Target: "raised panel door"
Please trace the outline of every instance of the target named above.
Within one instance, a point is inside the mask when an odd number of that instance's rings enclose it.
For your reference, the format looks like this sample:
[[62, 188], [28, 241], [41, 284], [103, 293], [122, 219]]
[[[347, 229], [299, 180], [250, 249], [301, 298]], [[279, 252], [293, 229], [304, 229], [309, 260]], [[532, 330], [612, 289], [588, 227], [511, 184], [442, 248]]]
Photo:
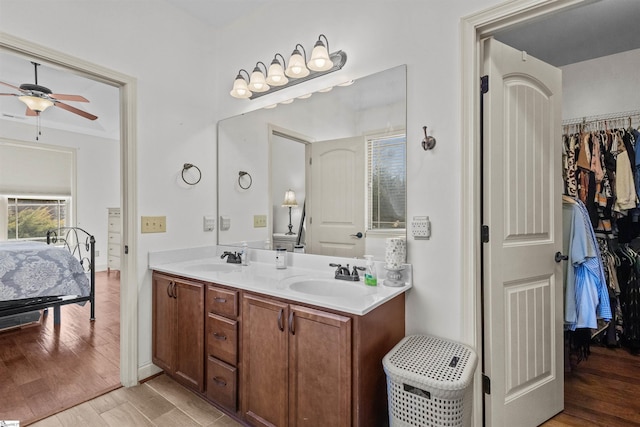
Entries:
[[204, 391], [204, 299], [205, 285], [202, 283], [176, 279], [174, 292], [176, 305], [175, 314], [176, 333], [175, 338], [175, 374], [177, 379], [183, 383], [201, 392]]
[[168, 372], [172, 372], [174, 368], [174, 357], [175, 313], [175, 306], [172, 294], [173, 280], [168, 277], [154, 273], [153, 275], [152, 294], [153, 303], [152, 308], [152, 360], [154, 364]]
[[288, 305], [272, 300], [245, 294], [243, 298], [243, 341], [241, 374], [243, 378], [241, 389], [243, 398], [241, 403], [245, 417], [252, 425], [263, 426], [288, 426], [288, 335], [286, 322], [288, 315]]
[[351, 373], [352, 357], [352, 322], [350, 318], [292, 304], [289, 326], [289, 391], [290, 425], [299, 426], [325, 426], [346, 427], [351, 425], [351, 403], [352, 377]]

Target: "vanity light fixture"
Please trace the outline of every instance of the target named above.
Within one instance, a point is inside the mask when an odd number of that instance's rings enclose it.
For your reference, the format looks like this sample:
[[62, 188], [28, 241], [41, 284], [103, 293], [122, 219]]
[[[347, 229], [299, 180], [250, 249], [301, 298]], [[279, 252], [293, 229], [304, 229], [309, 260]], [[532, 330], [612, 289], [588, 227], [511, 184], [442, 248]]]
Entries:
[[[330, 54], [328, 50], [329, 43], [327, 37], [321, 33], [312, 50], [311, 58], [307, 61], [305, 48], [300, 44], [296, 44], [287, 64], [282, 54], [276, 53], [268, 68], [263, 62], [258, 61], [250, 76], [246, 70], [241, 69], [236, 78], [230, 93], [232, 97], [254, 99], [258, 97], [341, 69], [346, 62], [347, 56], [344, 51], [337, 51]], [[246, 75], [246, 79], [242, 74], [243, 70]]]
[[[303, 46], [297, 43], [294, 49], [289, 60], [289, 64], [285, 71], [285, 75], [292, 78], [298, 78], [307, 77], [310, 73], [310, 72], [305, 63], [306, 57], [306, 52]], [[304, 58], [298, 49], [298, 45], [301, 49], [304, 54]]]
[[[284, 58], [280, 53], [276, 53], [269, 67], [267, 76], [266, 81], [269, 85], [274, 86], [281, 86], [286, 85], [289, 81], [285, 75], [283, 65], [285, 62]], [[279, 55], [282, 60], [282, 65], [278, 59]]]
[[270, 89], [270, 87], [266, 81], [265, 76], [259, 67], [259, 63], [264, 67], [265, 73], [267, 70], [266, 66], [262, 61], [258, 61], [250, 77], [250, 81], [248, 87], [252, 92], [264, 92]]
[[[317, 71], [326, 71], [332, 68], [333, 64], [329, 56], [328, 49], [328, 40], [324, 34], [320, 34], [318, 40], [315, 44], [312, 53], [311, 58], [307, 64], [307, 66], [310, 70]], [[322, 37], [326, 42], [326, 46], [322, 41]]]
[[289, 207], [289, 222], [288, 227], [289, 231], [285, 235], [291, 235], [296, 234], [292, 230], [293, 226], [292, 221], [291, 211], [292, 207], [298, 207], [298, 205], [295, 194], [294, 190], [289, 189], [285, 193], [284, 201], [283, 202], [282, 207]]
[[247, 81], [242, 75], [243, 70], [246, 75], [247, 75], [247, 79], [251, 80], [250, 79], [247, 70], [241, 69], [238, 74], [234, 82], [232, 90], [230, 92], [231, 96], [238, 98], [248, 98], [252, 96], [252, 92], [251, 92], [248, 87]]

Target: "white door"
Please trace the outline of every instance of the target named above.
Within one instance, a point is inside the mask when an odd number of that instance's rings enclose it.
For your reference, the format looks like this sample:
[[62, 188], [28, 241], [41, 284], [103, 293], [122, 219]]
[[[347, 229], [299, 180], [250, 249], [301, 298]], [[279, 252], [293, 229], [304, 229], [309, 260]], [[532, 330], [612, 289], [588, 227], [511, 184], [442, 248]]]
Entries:
[[563, 300], [562, 265], [555, 262], [554, 253], [562, 250], [561, 195], [561, 74], [560, 70], [490, 38], [484, 42], [484, 75], [488, 75], [488, 92], [484, 95], [483, 194], [483, 223], [489, 227], [489, 242], [483, 243], [484, 335], [485, 374], [490, 378], [490, 393], [485, 395], [485, 416], [488, 426], [537, 426], [563, 409]]
[[365, 141], [362, 136], [335, 140], [315, 142], [307, 146], [309, 159], [308, 163], [309, 171], [307, 178], [310, 188], [307, 192], [306, 213], [309, 219], [307, 223], [307, 243], [310, 247], [309, 253], [345, 257], [360, 257], [364, 256], [365, 210], [365, 192], [364, 175]]

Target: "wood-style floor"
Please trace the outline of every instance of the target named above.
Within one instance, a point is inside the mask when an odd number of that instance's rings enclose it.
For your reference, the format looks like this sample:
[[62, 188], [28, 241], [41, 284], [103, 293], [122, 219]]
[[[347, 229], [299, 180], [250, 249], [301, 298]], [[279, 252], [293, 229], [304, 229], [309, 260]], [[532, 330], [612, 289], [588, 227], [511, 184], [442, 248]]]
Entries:
[[120, 386], [119, 366], [119, 279], [114, 273], [98, 272], [96, 276], [96, 321], [89, 322], [89, 306], [68, 305], [61, 308], [61, 325], [54, 327], [52, 310], [42, 319], [42, 324], [17, 330], [0, 332], [0, 420], [19, 420], [22, 426], [103, 394]]
[[121, 388], [36, 423], [31, 427], [74, 427], [78, 426], [87, 427], [134, 427], [143, 426], [176, 427], [240, 427], [240, 424], [228, 417], [194, 393], [188, 390], [163, 374], [135, 387]]
[[640, 426], [640, 356], [635, 356], [622, 348], [606, 348], [592, 345], [589, 359], [580, 363], [572, 372], [565, 374], [565, 410], [541, 426], [548, 427], [560, 427], [564, 426], [581, 427], [601, 426], [606, 427], [625, 427]]

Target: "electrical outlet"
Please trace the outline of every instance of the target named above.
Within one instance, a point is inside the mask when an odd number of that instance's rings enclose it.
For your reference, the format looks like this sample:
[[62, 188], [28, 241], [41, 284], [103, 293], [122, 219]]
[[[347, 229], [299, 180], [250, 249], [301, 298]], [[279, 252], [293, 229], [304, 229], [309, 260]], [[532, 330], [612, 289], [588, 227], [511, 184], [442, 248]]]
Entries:
[[95, 257], [98, 257], [100, 253], [99, 250], [95, 250]]
[[254, 228], [262, 228], [267, 226], [267, 216], [265, 215], [254, 215]]
[[166, 232], [166, 216], [141, 216], [141, 233], [161, 233]]
[[429, 239], [431, 235], [431, 224], [428, 216], [414, 216], [411, 224], [412, 228], [412, 234], [415, 239]]

